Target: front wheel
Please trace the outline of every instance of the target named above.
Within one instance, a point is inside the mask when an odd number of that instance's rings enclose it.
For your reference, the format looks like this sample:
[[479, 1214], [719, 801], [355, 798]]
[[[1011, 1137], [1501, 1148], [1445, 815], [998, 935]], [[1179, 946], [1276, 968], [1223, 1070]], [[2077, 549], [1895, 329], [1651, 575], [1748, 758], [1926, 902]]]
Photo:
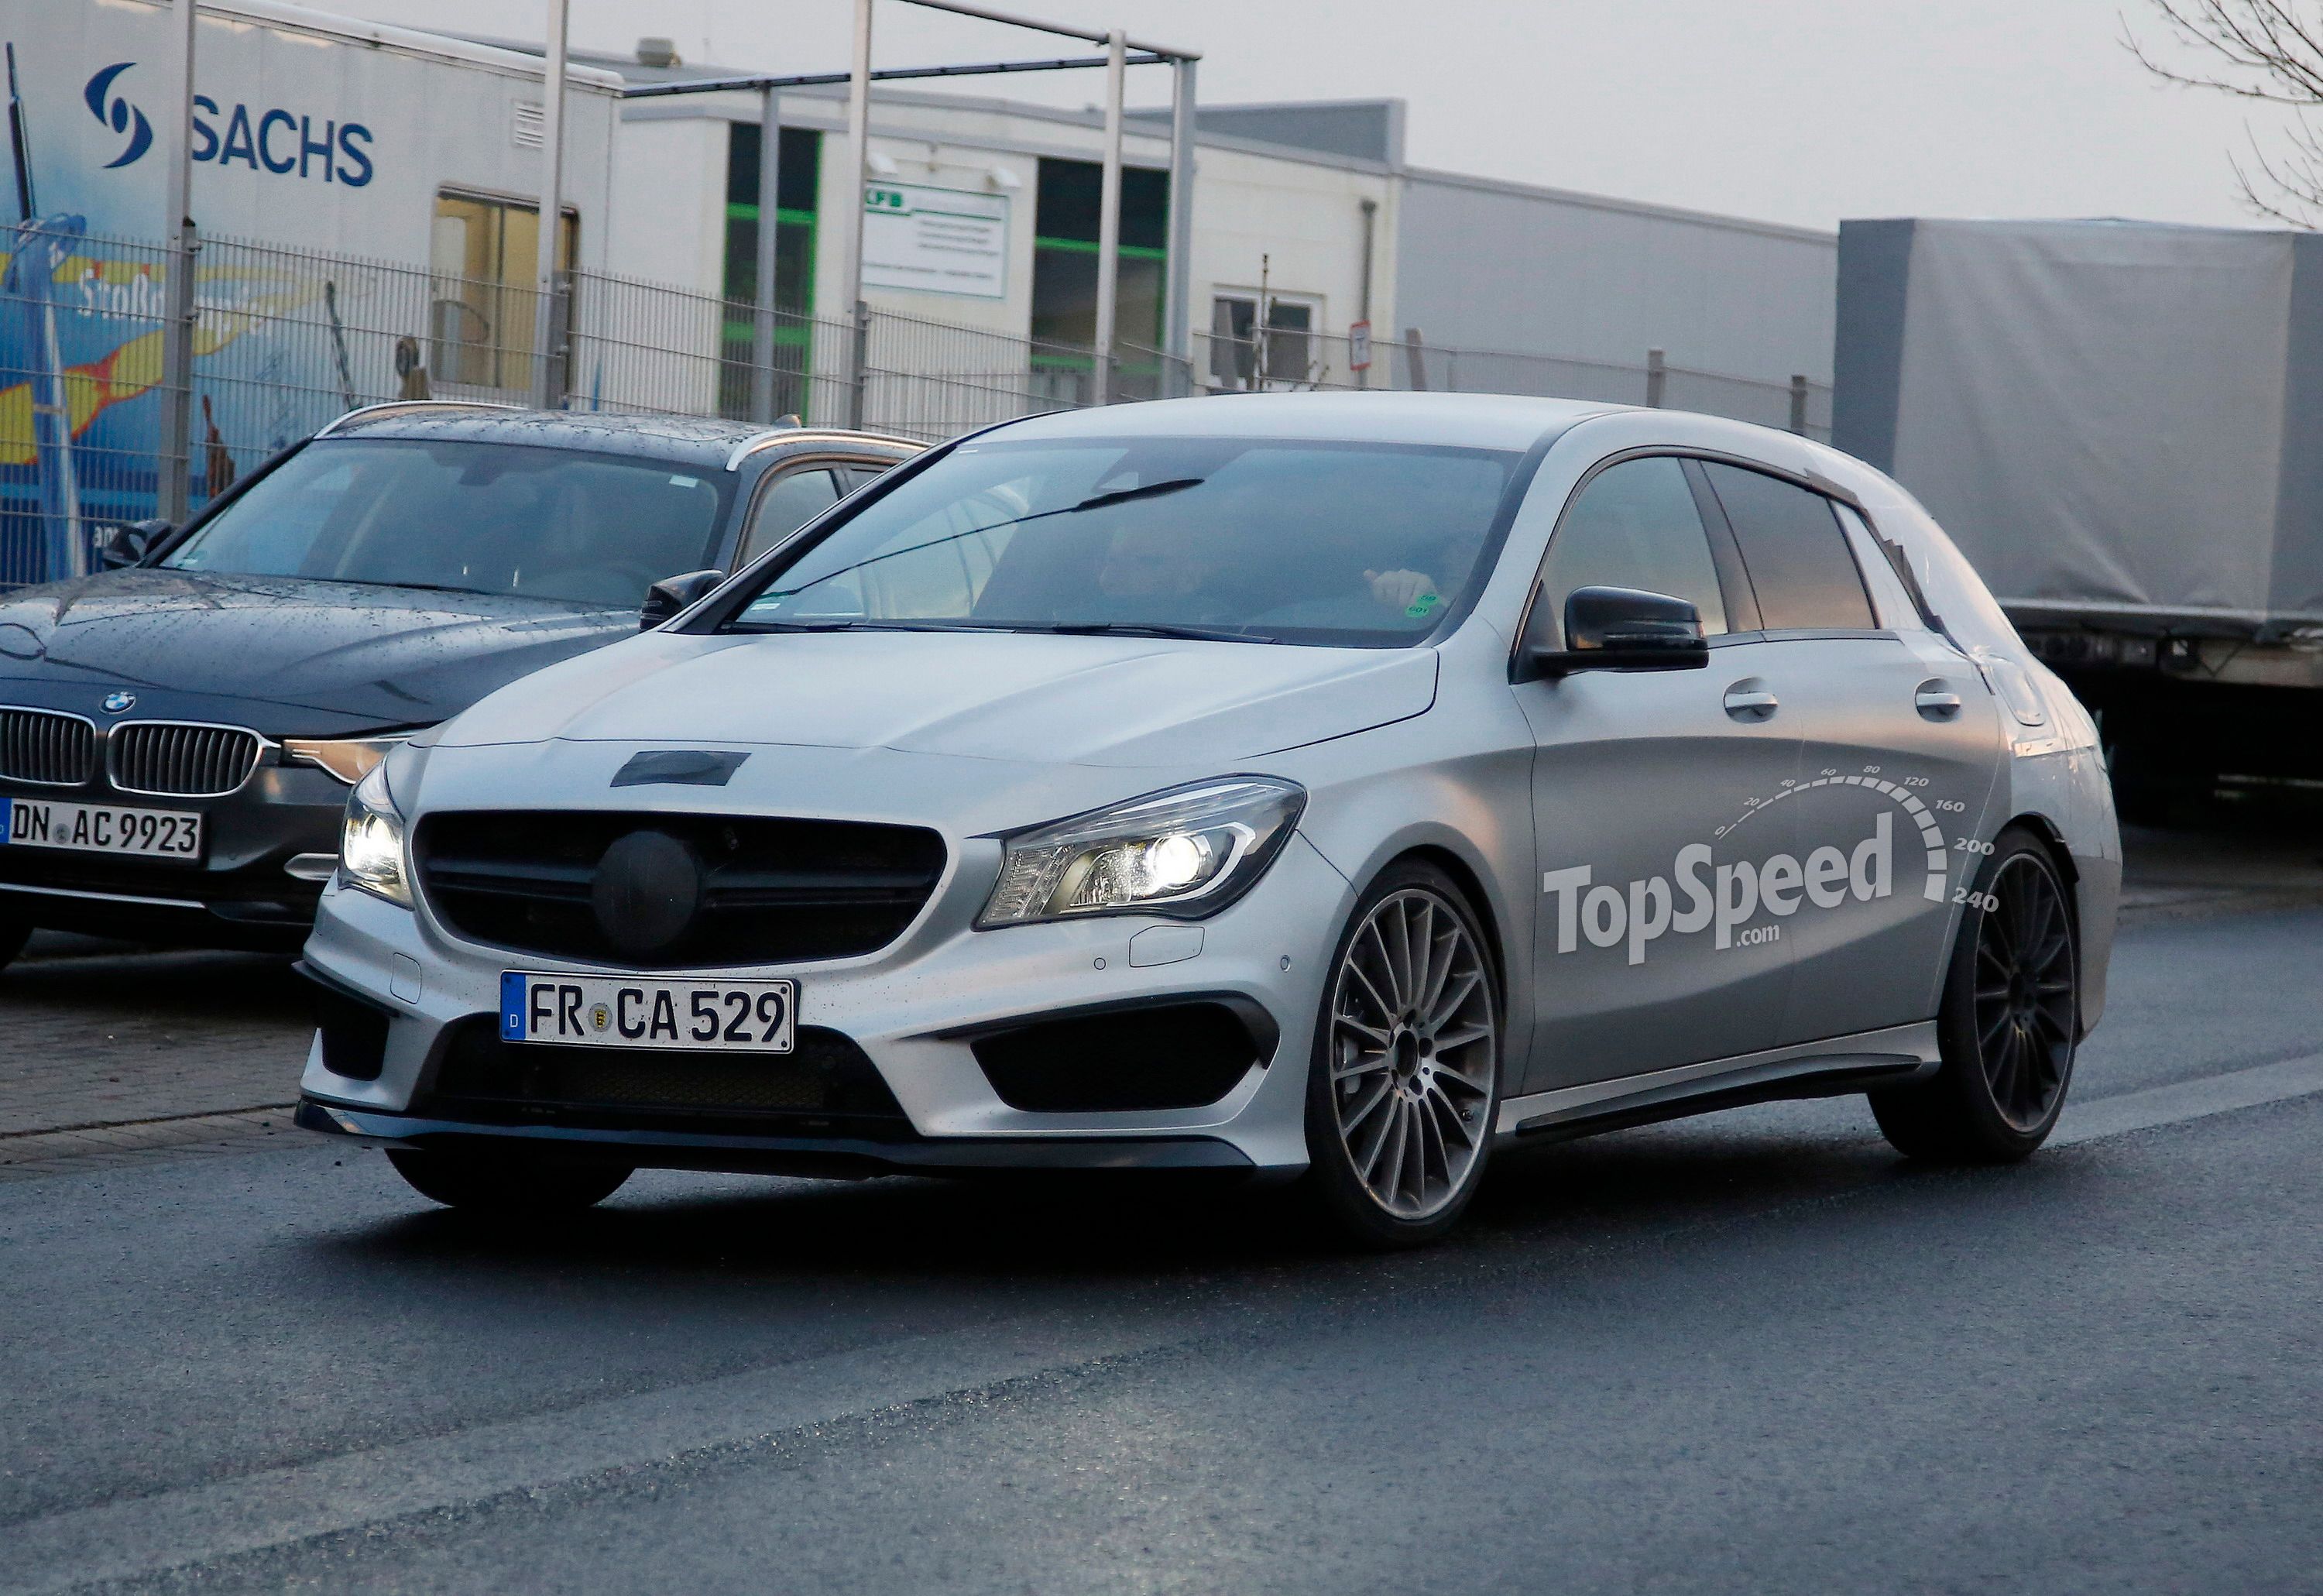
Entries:
[[1501, 1027], [1499, 988], [1478, 919], [1460, 887], [1439, 869], [1413, 861], [1391, 867], [1363, 895], [1340, 940], [1326, 984], [1308, 1090], [1308, 1187], [1340, 1231], [1365, 1245], [1385, 1248], [1421, 1244], [1447, 1232], [1473, 1197], [1487, 1160], [1499, 1096]]
[[1985, 862], [1956, 938], [1937, 1024], [1942, 1065], [1933, 1080], [1869, 1094], [1875, 1116], [1886, 1139], [1906, 1156], [1954, 1163], [1995, 1163], [2024, 1159], [2046, 1139], [2062, 1111], [2079, 1036], [2077, 945], [2065, 885], [2045, 847], [2023, 830], [2010, 830]]
[[421, 1150], [390, 1150], [387, 1156], [398, 1173], [418, 1193], [442, 1205], [486, 1216], [535, 1217], [584, 1209], [612, 1195], [634, 1172], [629, 1166], [551, 1160], [519, 1152]]

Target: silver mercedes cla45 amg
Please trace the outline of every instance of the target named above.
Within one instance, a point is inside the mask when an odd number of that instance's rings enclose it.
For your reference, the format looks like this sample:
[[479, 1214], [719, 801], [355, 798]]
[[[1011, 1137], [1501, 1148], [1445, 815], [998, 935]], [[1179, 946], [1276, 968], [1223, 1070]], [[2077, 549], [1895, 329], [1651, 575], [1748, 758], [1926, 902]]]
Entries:
[[351, 796], [341, 859], [303, 965], [321, 994], [299, 1123], [381, 1149], [420, 1193], [455, 1205], [534, 1214], [597, 1201], [640, 1166], [841, 1175], [1004, 1168], [1211, 1169], [1293, 1179], [1357, 1239], [1389, 1246], [1440, 1234], [1471, 1200], [1494, 1149], [1774, 1097], [1860, 1093], [1904, 1154], [1951, 1161], [2022, 1159], [2051, 1132], [2104, 991], [2121, 855], [2094, 729], [1919, 505], [1877, 471], [1806, 439], [1700, 416], [1523, 399], [1349, 393], [1206, 399], [1055, 415], [987, 429], [899, 466], [655, 630], [519, 681], [391, 755]]

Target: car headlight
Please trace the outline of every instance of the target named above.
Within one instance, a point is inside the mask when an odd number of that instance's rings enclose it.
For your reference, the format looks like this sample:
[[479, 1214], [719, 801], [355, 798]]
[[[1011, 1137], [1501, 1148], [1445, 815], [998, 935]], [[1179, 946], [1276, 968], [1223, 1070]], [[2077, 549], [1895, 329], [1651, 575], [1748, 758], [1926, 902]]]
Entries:
[[338, 739], [284, 738], [282, 748], [292, 759], [317, 766], [350, 786], [365, 778], [387, 756], [408, 741], [413, 733], [404, 732], [364, 738]]
[[340, 869], [347, 883], [406, 908], [413, 906], [408, 873], [404, 821], [392, 803], [383, 766], [376, 764], [350, 793], [343, 827]]
[[1005, 853], [998, 879], [976, 924], [987, 929], [1090, 914], [1137, 913], [1200, 919], [1226, 906], [1253, 885], [1291, 832], [1305, 803], [1306, 791], [1291, 782], [1269, 777], [1235, 776], [1198, 783], [1138, 798], [1003, 837]]

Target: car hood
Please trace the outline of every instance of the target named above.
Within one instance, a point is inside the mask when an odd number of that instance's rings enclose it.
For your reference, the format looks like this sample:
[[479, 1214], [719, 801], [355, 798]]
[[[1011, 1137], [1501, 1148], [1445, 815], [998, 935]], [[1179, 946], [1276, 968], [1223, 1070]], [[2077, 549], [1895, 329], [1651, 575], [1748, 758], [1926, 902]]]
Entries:
[[274, 735], [326, 733], [438, 722], [519, 676], [635, 632], [635, 614], [532, 599], [430, 592], [387, 586], [134, 568], [0, 594], [0, 698], [92, 714], [103, 695], [120, 689], [138, 694], [138, 714], [232, 720]]
[[657, 632], [551, 669], [498, 693], [446, 728], [436, 741], [445, 748], [558, 740], [718, 747], [764, 744], [941, 755], [1032, 764], [1125, 766], [1232, 766], [1262, 755], [1350, 734], [1425, 712], [1436, 697], [1437, 659], [1432, 648], [1378, 650], [1012, 633], [867, 632], [712, 637]]

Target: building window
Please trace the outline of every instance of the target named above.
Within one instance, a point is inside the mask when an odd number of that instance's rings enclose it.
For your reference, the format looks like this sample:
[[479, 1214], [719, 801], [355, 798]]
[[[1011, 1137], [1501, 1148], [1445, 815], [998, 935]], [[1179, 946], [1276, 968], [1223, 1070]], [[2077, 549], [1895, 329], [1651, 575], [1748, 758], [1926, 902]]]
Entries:
[[[1089, 371], [1090, 359], [1080, 352], [1095, 344], [1099, 223], [1103, 167], [1095, 162], [1044, 158], [1039, 161], [1031, 330], [1036, 343], [1073, 346], [1069, 348], [1035, 348], [1033, 364], [1065, 376]], [[1169, 173], [1162, 170], [1125, 166], [1122, 173], [1120, 235], [1116, 294], [1116, 363], [1125, 386], [1143, 376], [1158, 377], [1163, 327], [1169, 210]]]
[[[813, 278], [822, 133], [813, 130], [784, 129], [778, 141], [776, 218], [775, 349], [777, 412], [806, 413], [805, 384], [811, 369]], [[751, 416], [757, 303], [761, 126], [753, 123], [731, 123], [727, 179], [723, 295], [726, 300], [720, 398], [721, 414], [738, 418]]]
[[[405, 373], [405, 386], [442, 394], [445, 387], [528, 391], [537, 381], [533, 357], [538, 216], [537, 206], [445, 190], [436, 198], [432, 234], [428, 374]], [[559, 272], [570, 273], [576, 259], [578, 213], [567, 206], [560, 217], [557, 259]], [[570, 298], [563, 307], [569, 334]]]
[[1208, 374], [1213, 388], [1248, 390], [1305, 385], [1315, 381], [1317, 351], [1313, 336], [1320, 316], [1320, 302], [1311, 298], [1267, 294], [1264, 326], [1261, 326], [1259, 294], [1222, 293], [1214, 297], [1209, 339]]

